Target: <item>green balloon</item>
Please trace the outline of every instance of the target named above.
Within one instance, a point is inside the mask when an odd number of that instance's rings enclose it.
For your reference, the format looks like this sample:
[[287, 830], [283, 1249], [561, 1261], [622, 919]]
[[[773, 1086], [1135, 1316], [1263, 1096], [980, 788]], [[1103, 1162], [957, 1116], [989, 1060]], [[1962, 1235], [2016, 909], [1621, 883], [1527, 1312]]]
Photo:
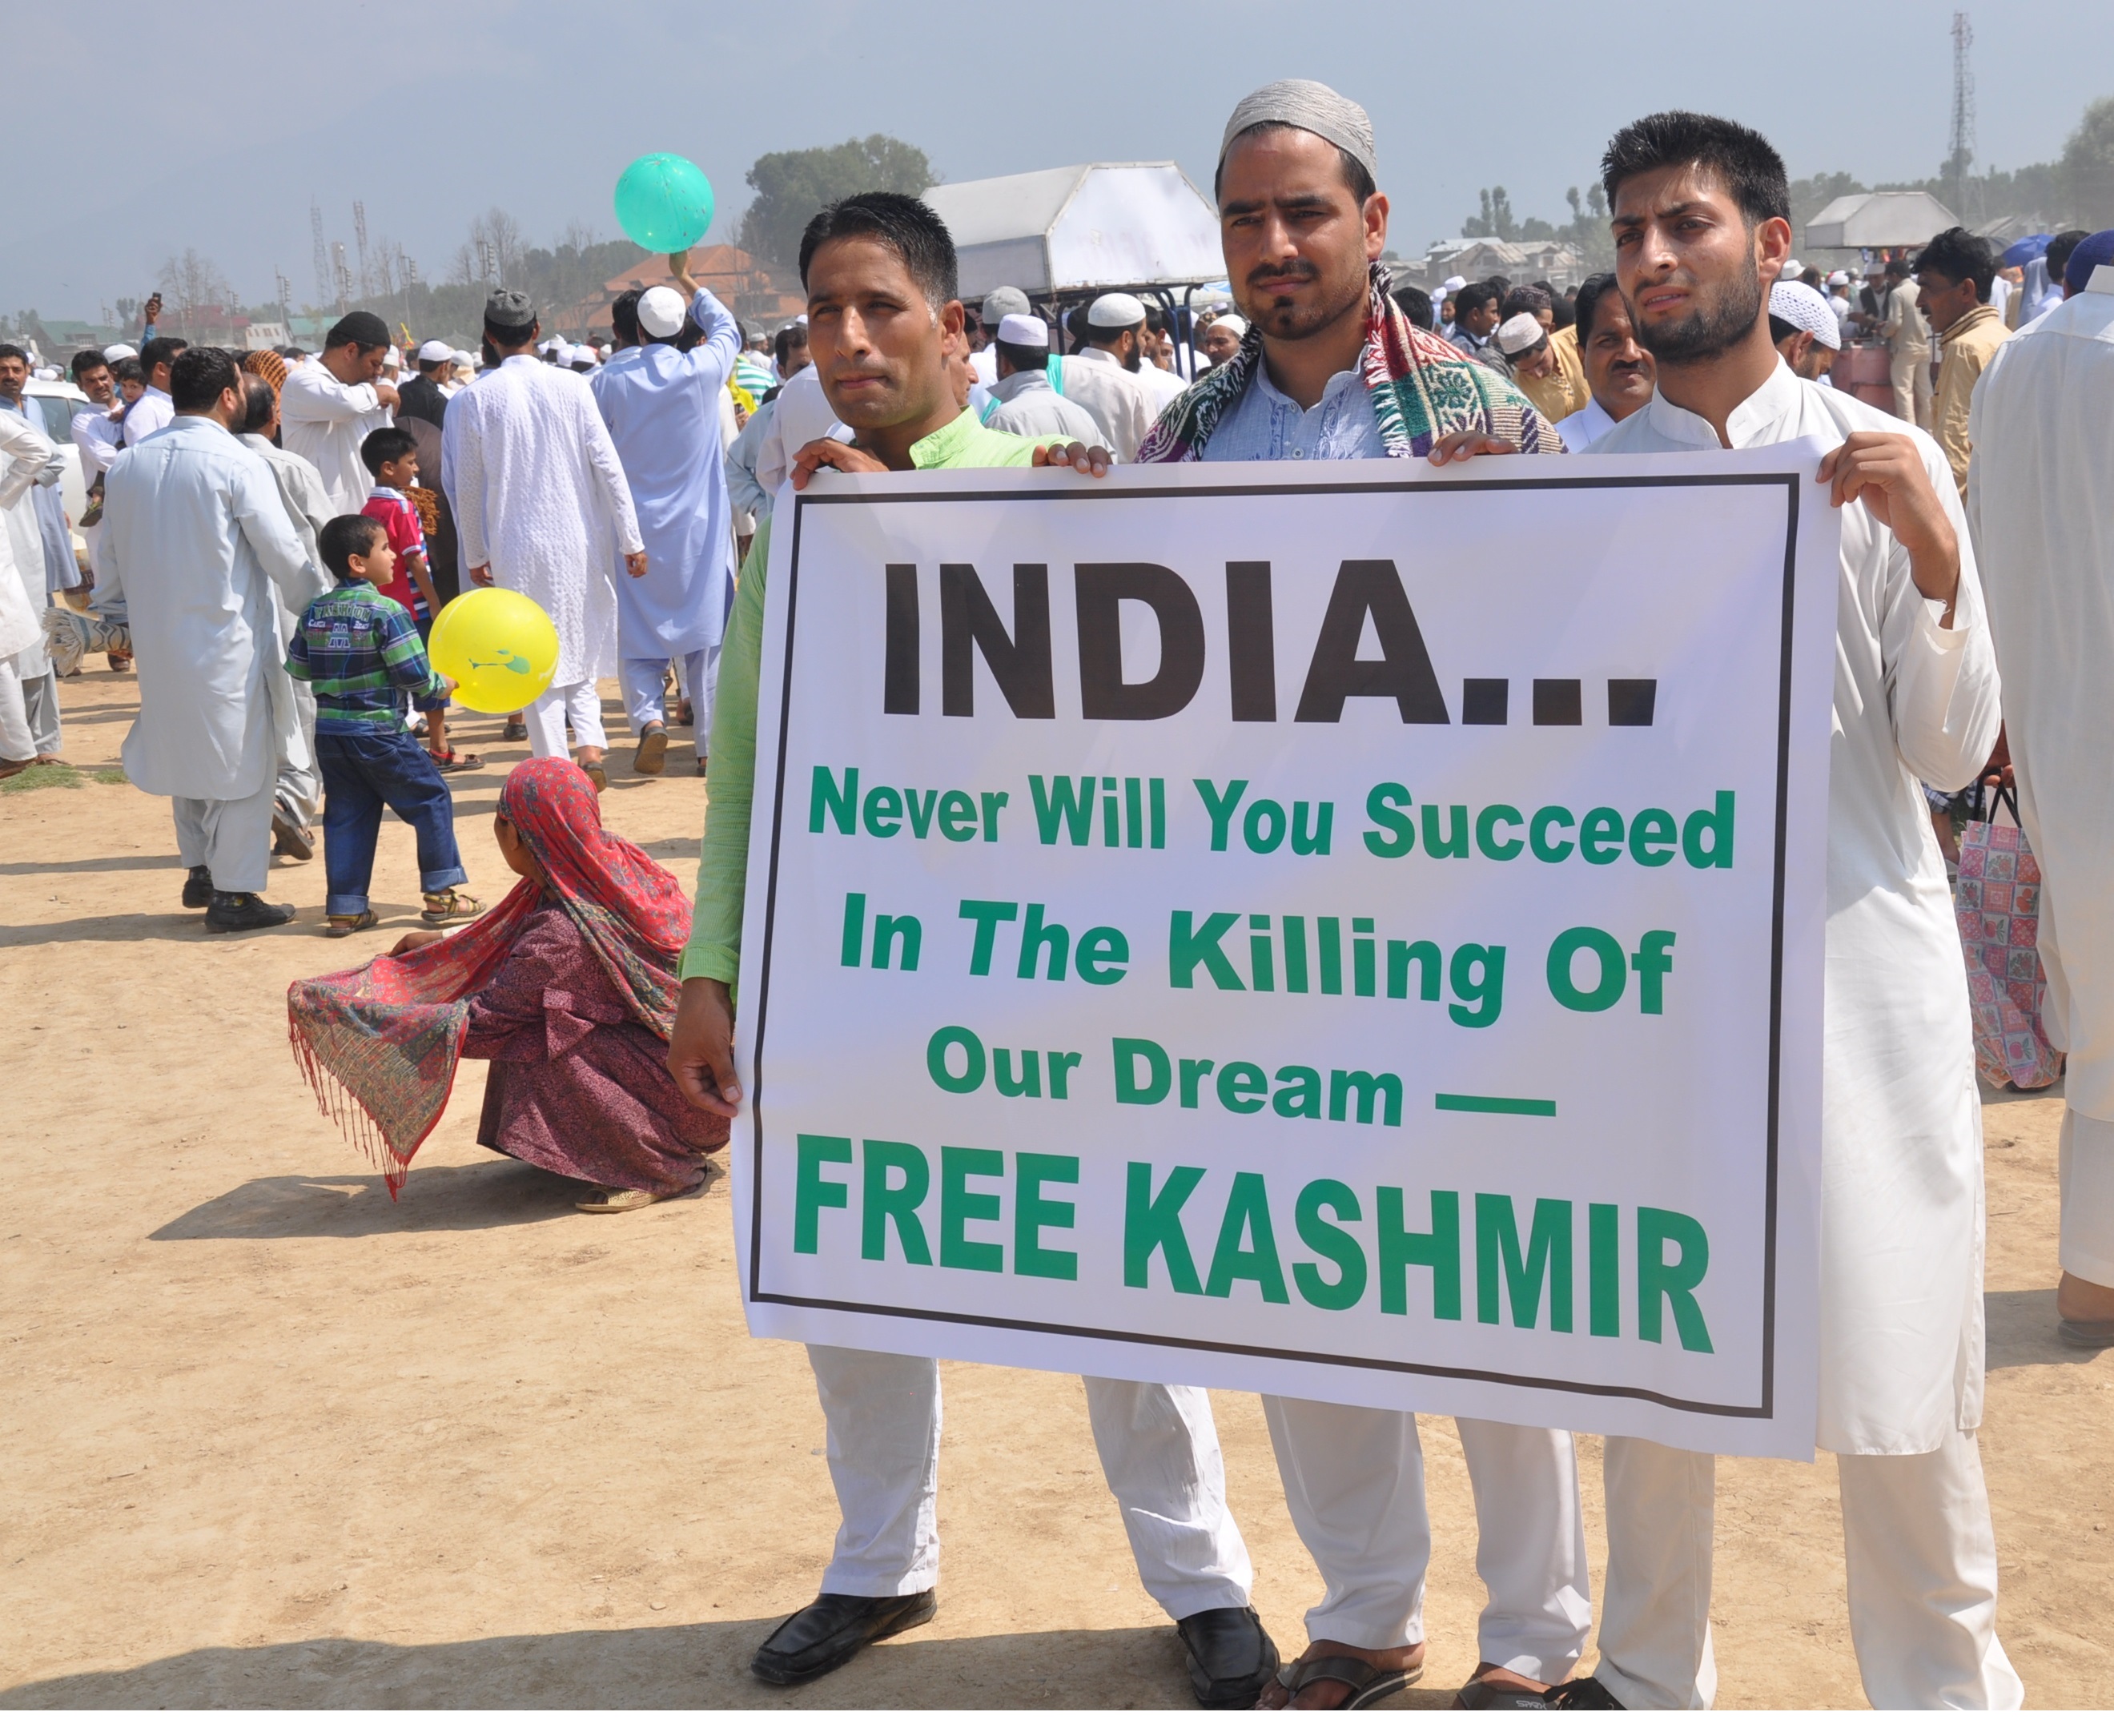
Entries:
[[708, 180], [693, 162], [673, 153], [652, 153], [638, 158], [620, 176], [614, 195], [615, 218], [632, 241], [653, 253], [670, 253], [687, 248], [701, 240], [712, 225], [715, 199]]

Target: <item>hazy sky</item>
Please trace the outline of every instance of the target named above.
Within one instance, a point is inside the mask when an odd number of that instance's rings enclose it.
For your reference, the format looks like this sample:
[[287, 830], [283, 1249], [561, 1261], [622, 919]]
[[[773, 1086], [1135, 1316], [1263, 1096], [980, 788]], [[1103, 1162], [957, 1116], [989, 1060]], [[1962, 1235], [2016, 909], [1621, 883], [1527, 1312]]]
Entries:
[[[162, 260], [189, 245], [216, 261], [247, 301], [270, 299], [276, 265], [302, 300], [315, 298], [309, 209], [319, 199], [330, 238], [352, 244], [351, 201], [364, 199], [371, 236], [395, 239], [437, 281], [476, 212], [500, 204], [542, 243], [574, 220], [614, 236], [610, 191], [624, 165], [645, 150], [676, 150], [702, 165], [721, 196], [714, 240], [730, 239], [756, 156], [885, 131], [920, 145], [949, 181], [1088, 160], [1177, 159], [1206, 189], [1224, 119], [1240, 94], [1276, 76], [1318, 77], [1364, 103], [1373, 114], [1395, 246], [1409, 254], [1457, 231], [1483, 185], [1506, 186], [1516, 213], [1565, 218], [1564, 189], [1587, 181], [1612, 127], [1656, 108], [1686, 105], [1734, 115], [1769, 134], [1796, 175], [1842, 167], [1868, 181], [1933, 174], [1945, 155], [1952, 85], [1951, 5], [1889, 0], [1649, 9], [1517, 0], [1492, 7], [1217, 0], [1202, 7], [1144, 7], [1123, 36], [1064, 48], [999, 46], [1008, 11], [870, 0], [587, 8], [537, 0], [201, 0], [190, 4], [27, 5], [9, 25], [16, 137], [34, 139], [0, 259], [0, 308], [93, 319], [100, 305], [153, 287]], [[1978, 8], [1979, 162], [2005, 167], [2056, 156], [2088, 100], [2114, 93], [2114, 6], [2107, 0], [2038, 0], [2031, 7]], [[1160, 26], [1177, 16], [1195, 21], [1176, 39]], [[1503, 32], [1473, 39], [1460, 18]]]

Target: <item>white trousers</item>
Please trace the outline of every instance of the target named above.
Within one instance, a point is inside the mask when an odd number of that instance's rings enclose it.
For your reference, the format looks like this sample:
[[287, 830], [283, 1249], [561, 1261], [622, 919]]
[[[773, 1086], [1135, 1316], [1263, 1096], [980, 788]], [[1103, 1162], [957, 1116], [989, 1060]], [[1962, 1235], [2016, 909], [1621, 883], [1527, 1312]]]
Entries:
[[634, 730], [650, 722], [665, 722], [663, 672], [673, 661], [679, 672], [679, 691], [691, 699], [693, 709], [695, 740], [701, 744], [708, 742], [716, 694], [721, 648], [717, 645], [684, 653], [673, 659], [625, 658], [622, 664], [622, 683], [627, 713]]
[[25, 717], [35, 754], [57, 755], [63, 741], [57, 673], [48, 666], [41, 675], [20, 679], [20, 689]]
[[[2017, 1710], [2025, 1691], [1994, 1631], [1998, 1564], [1976, 1437], [1961, 1431], [1937, 1452], [1915, 1455], [1845, 1454], [1837, 1457], [1852, 1639], [1867, 1699], [1879, 1710]], [[1717, 1687], [1709, 1629], [1715, 1463], [1708, 1457], [1630, 1438], [1609, 1437], [1605, 1454], [1608, 1555], [1596, 1676], [1629, 1709], [1673, 1710], [1707, 1708]]]
[[172, 799], [176, 831], [183, 867], [208, 866], [216, 891], [263, 893], [267, 886], [275, 785], [269, 780], [254, 795], [232, 801], [177, 797]]
[[[842, 1517], [821, 1591], [862, 1597], [898, 1596], [931, 1587], [938, 1578], [939, 1541], [936, 1512], [941, 1402], [938, 1363], [930, 1359], [812, 1344], [808, 1349], [827, 1427], [826, 1452]], [[1217, 1607], [1248, 1605], [1253, 1576], [1245, 1546], [1224, 1501], [1223, 1464], [1207, 1395], [1203, 1390], [1088, 1377], [1085, 1381], [1090, 1420], [1105, 1477], [1115, 1496], [1144, 1587], [1174, 1620]]]
[[2066, 1106], [2059, 1140], [2060, 1263], [2063, 1271], [2093, 1284], [2114, 1288], [2114, 1123], [2085, 1116]]
[[569, 723], [579, 746], [606, 749], [607, 740], [602, 721], [600, 697], [594, 680], [564, 685], [551, 684], [538, 699], [524, 708], [524, 720], [528, 733], [531, 757], [570, 758], [566, 731]]
[[[1431, 1546], [1416, 1418], [1411, 1413], [1271, 1396], [1262, 1400], [1292, 1518], [1324, 1578], [1325, 1599], [1306, 1614], [1306, 1636], [1369, 1650], [1412, 1645], [1425, 1638], [1421, 1613]], [[1480, 1660], [1544, 1682], [1563, 1680], [1581, 1655], [1590, 1629], [1590, 1595], [1574, 1450], [1567, 1432], [1463, 1419], [1457, 1422], [1474, 1495], [1479, 1530], [1477, 1569], [1489, 1594], [1478, 1629]]]
[[38, 750], [34, 731], [29, 719], [24, 683], [17, 668], [14, 657], [0, 657], [0, 759], [24, 763], [34, 758]]
[[293, 683], [294, 699], [297, 717], [309, 747], [310, 765], [307, 769], [297, 768], [281, 758], [275, 775], [275, 810], [296, 828], [306, 830], [314, 827], [321, 793], [321, 781], [314, 756], [316, 706], [313, 686], [304, 680]]

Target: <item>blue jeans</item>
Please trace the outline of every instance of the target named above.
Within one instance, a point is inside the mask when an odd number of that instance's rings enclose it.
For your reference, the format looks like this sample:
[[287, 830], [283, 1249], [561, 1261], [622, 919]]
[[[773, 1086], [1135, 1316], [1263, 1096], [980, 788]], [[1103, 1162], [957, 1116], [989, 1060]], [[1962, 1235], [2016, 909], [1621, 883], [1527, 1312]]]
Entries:
[[422, 891], [432, 895], [467, 882], [454, 835], [451, 793], [423, 747], [405, 732], [318, 733], [315, 744], [326, 799], [323, 822], [327, 891], [327, 915], [353, 915], [365, 911], [382, 808], [386, 805], [415, 829]]

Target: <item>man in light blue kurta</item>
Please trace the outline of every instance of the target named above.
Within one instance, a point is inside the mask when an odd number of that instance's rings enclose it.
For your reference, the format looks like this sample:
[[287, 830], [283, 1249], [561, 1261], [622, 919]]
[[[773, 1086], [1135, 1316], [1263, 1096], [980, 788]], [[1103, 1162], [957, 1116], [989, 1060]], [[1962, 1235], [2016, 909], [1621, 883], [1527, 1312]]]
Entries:
[[[618, 583], [620, 643], [626, 709], [640, 736], [637, 769], [651, 776], [661, 771], [668, 746], [663, 713], [663, 673], [670, 660], [680, 659], [693, 708], [695, 739], [701, 745], [709, 740], [721, 646], [734, 592], [734, 552], [724, 463], [719, 401], [741, 342], [740, 327], [724, 306], [689, 277], [686, 254], [670, 255], [673, 276], [689, 297], [687, 310], [672, 290], [650, 290], [639, 301], [641, 346], [616, 353], [588, 382], [623, 463], [647, 555], [647, 575]], [[704, 335], [687, 353], [675, 346], [685, 311]]]

